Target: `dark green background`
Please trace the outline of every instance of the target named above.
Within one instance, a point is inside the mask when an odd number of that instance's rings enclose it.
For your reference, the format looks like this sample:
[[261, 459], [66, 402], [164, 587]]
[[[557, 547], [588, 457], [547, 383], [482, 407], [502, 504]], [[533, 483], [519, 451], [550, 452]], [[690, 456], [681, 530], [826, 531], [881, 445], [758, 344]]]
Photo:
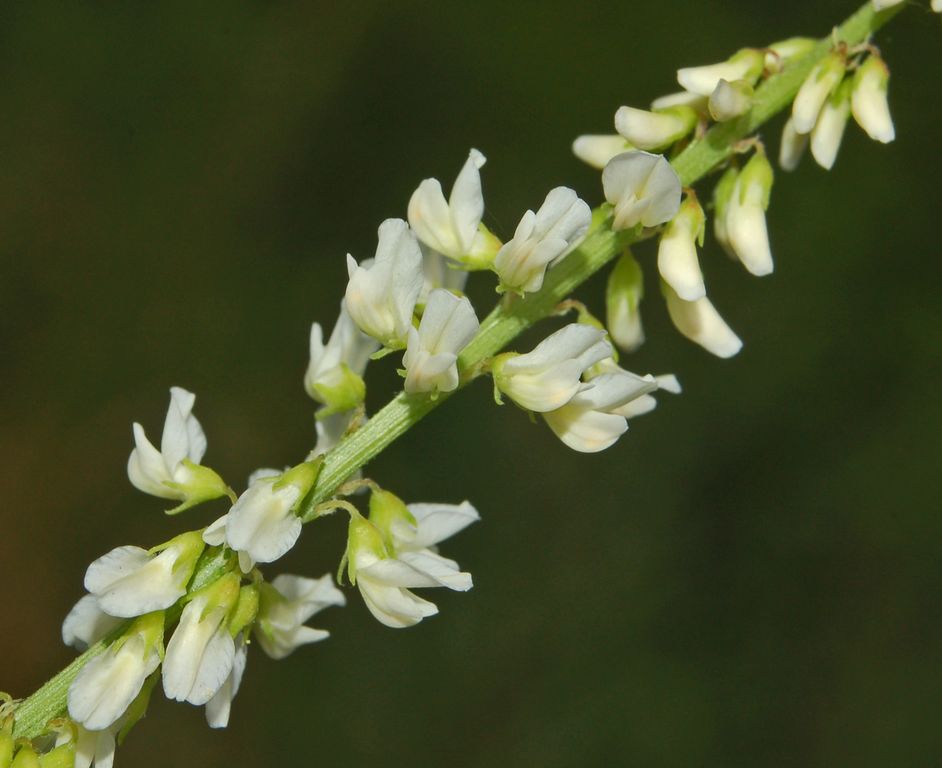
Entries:
[[[711, 239], [702, 257], [711, 297], [746, 343], [734, 361], [716, 360], [673, 333], [653, 283], [643, 309], [650, 342], [626, 364], [637, 371], [676, 371], [685, 386], [604, 455], [577, 456], [511, 406], [497, 410], [483, 381], [442, 408], [375, 462], [370, 474], [409, 500], [475, 501], [484, 520], [445, 546], [476, 578], [470, 594], [434, 593], [442, 614], [409, 631], [392, 631], [373, 622], [357, 596], [313, 621], [334, 637], [275, 664], [254, 648], [228, 731], [209, 732], [200, 710], [155, 698], [150, 715], [118, 754], [118, 766], [346, 765], [533, 766], [930, 765], [942, 758], [940, 446], [940, 140], [942, 62], [939, 19], [920, 6], [905, 13], [879, 39], [893, 72], [891, 99], [899, 140], [884, 148], [852, 128], [830, 175], [807, 160], [794, 175], [778, 174], [769, 218], [777, 272], [759, 281], [725, 258]], [[25, 696], [74, 655], [58, 641], [60, 621], [78, 596], [85, 564], [115, 545], [152, 545], [223, 511], [220, 505], [168, 520], [161, 502], [134, 492], [124, 474], [135, 419], [157, 440], [171, 384], [193, 389], [210, 444], [206, 461], [239, 486], [253, 468], [296, 462], [312, 443], [312, 408], [301, 387], [310, 321], [332, 324], [345, 279], [344, 253], [369, 256], [382, 218], [401, 215], [417, 181], [434, 174], [449, 185], [471, 145], [483, 150], [487, 225], [507, 238], [521, 214], [560, 182], [599, 202], [599, 176], [570, 157], [569, 142], [580, 132], [610, 132], [613, 110], [675, 89], [673, 70], [798, 33], [823, 34], [855, 6], [842, 0], [773, 3], [664, 0], [657, 3], [166, 3], [5, 3], [0, 10], [0, 375], [0, 579], [3, 585], [0, 687]], [[315, 575], [336, 569], [345, 530], [340, 518], [314, 525], [278, 568]], [[374, 407], [400, 386], [388, 360], [370, 377]], [[494, 297], [484, 277], [472, 291], [482, 315]], [[596, 279], [579, 296], [599, 309], [603, 282]], [[780, 120], [764, 134], [777, 151]]]

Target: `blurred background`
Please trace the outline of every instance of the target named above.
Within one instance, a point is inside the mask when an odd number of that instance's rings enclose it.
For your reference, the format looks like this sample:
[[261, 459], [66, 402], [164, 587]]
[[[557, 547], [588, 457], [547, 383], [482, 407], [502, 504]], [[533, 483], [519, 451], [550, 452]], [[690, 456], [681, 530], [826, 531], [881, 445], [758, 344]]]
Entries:
[[[577, 456], [511, 406], [497, 409], [483, 380], [446, 405], [374, 462], [369, 474], [408, 500], [474, 501], [484, 518], [444, 548], [475, 576], [469, 594], [433, 593], [442, 614], [406, 632], [386, 629], [372, 619], [357, 596], [311, 621], [333, 637], [276, 664], [254, 648], [228, 731], [209, 732], [200, 710], [154, 698], [150, 714], [117, 755], [118, 766], [376, 765], [527, 766], [928, 765], [942, 758], [940, 449], [942, 328], [939, 204], [942, 55], [939, 18], [919, 4], [878, 38], [890, 66], [897, 143], [877, 146], [851, 125], [834, 172], [824, 173], [807, 158], [794, 175], [778, 174], [769, 218], [777, 271], [761, 281], [726, 259], [710, 236], [702, 260], [712, 300], [746, 342], [737, 359], [718, 361], [673, 332], [653, 282], [643, 308], [649, 342], [625, 366], [640, 372], [676, 372], [684, 386], [603, 455]], [[210, 444], [206, 461], [239, 488], [253, 468], [297, 462], [313, 443], [313, 408], [301, 388], [310, 322], [332, 325], [345, 282], [344, 255], [371, 256], [380, 220], [402, 215], [418, 181], [436, 175], [448, 188], [472, 145], [484, 152], [485, 223], [504, 238], [555, 184], [571, 184], [594, 205], [602, 198], [598, 174], [571, 157], [569, 143], [580, 132], [610, 132], [614, 109], [675, 90], [675, 68], [721, 60], [737, 49], [800, 34], [822, 35], [856, 7], [848, 0], [599, 2], [403, 3], [6, 3], [0, 10], [0, 376], [0, 582], [0, 688], [25, 697], [74, 656], [59, 640], [60, 622], [79, 595], [87, 562], [120, 544], [152, 545], [222, 514], [221, 504], [168, 520], [161, 501], [135, 493], [124, 475], [134, 419], [158, 440], [171, 384], [193, 389]], [[307, 529], [298, 547], [270, 572], [335, 572], [344, 541], [345, 521], [335, 517]], [[391, 363], [371, 369], [370, 402], [376, 408], [401, 386]], [[495, 296], [483, 277], [470, 288], [482, 316]], [[601, 312], [604, 276], [578, 294]], [[777, 153], [780, 120], [762, 134]], [[637, 250], [653, 279], [653, 248]]]

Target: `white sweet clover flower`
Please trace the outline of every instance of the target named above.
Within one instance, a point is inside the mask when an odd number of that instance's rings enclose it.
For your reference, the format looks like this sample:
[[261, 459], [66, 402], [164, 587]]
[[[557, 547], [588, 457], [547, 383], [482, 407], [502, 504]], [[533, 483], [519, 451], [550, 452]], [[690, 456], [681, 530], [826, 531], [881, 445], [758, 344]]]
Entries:
[[100, 607], [98, 599], [95, 595], [87, 594], [80, 599], [72, 608], [63, 622], [62, 629], [62, 638], [64, 643], [80, 651], [84, 651], [89, 647], [105, 637], [123, 623], [122, 619], [108, 615]]
[[644, 342], [644, 335], [640, 313], [640, 303], [644, 294], [643, 275], [640, 265], [630, 252], [626, 250], [619, 258], [609, 276], [606, 289], [606, 324], [610, 336], [618, 347], [629, 352], [638, 348]]
[[300, 646], [326, 639], [330, 634], [326, 631], [305, 626], [305, 622], [318, 612], [330, 606], [342, 606], [346, 603], [344, 595], [334, 584], [329, 574], [317, 580], [293, 575], [283, 574], [278, 576], [270, 583], [263, 583], [260, 587], [260, 606], [254, 630], [255, 636], [265, 653], [273, 659], [284, 659]]
[[669, 285], [662, 283], [662, 291], [665, 297], [668, 312], [674, 325], [680, 333], [712, 354], [722, 358], [728, 358], [738, 353], [743, 343], [729, 327], [706, 297], [691, 302], [683, 301]]
[[621, 135], [582, 135], [576, 138], [572, 145], [572, 152], [579, 160], [601, 171], [609, 161], [617, 155], [635, 149]]
[[245, 573], [250, 572], [257, 562], [268, 563], [277, 560], [293, 547], [301, 533], [302, 523], [297, 513], [298, 506], [313, 486], [320, 470], [320, 460], [300, 464], [284, 473], [279, 473], [275, 470], [260, 470], [250, 478], [249, 487], [239, 498], [227, 514], [217, 520], [202, 532], [203, 541], [211, 545], [218, 546], [225, 543], [238, 554], [240, 568]]
[[369, 264], [358, 265], [351, 255], [347, 256], [349, 279], [344, 298], [347, 311], [360, 330], [378, 341], [388, 349], [400, 349], [405, 346], [414, 311], [422, 286], [422, 255], [414, 235], [405, 222], [399, 219], [387, 219], [379, 226], [377, 248], [374, 260]]
[[327, 453], [335, 447], [344, 437], [352, 422], [352, 414], [348, 412], [343, 412], [316, 419], [316, 443], [311, 455], [315, 457]]
[[538, 291], [542, 287], [546, 270], [563, 259], [569, 252], [577, 246], [588, 230], [592, 215], [589, 206], [572, 190], [566, 187], [558, 187], [551, 190], [536, 214], [531, 210], [526, 211], [517, 227], [513, 238], [502, 246], [494, 258], [493, 268], [500, 279], [499, 292], [509, 291], [521, 294]]
[[[726, 236], [729, 248], [749, 272], [759, 277], [773, 272], [773, 262], [768, 235], [765, 212], [768, 208], [774, 172], [762, 149], [756, 151], [739, 173], [723, 211]], [[680, 298], [688, 301], [693, 300], [677, 291]]]
[[794, 129], [800, 134], [809, 134], [815, 126], [820, 112], [831, 93], [837, 88], [844, 76], [846, 65], [844, 54], [840, 51], [833, 51], [818, 63], [809, 74], [801, 86], [793, 102], [792, 121]]
[[557, 409], [570, 400], [579, 389], [582, 375], [588, 368], [612, 354], [612, 347], [605, 339], [605, 331], [584, 324], [572, 323], [549, 336], [527, 354], [506, 353], [495, 358], [492, 365], [495, 389], [507, 396], [521, 407], [531, 411], [544, 412]]
[[305, 389], [313, 399], [326, 407], [319, 413], [319, 417], [354, 409], [362, 403], [365, 397], [365, 385], [362, 378], [371, 355], [379, 349], [379, 343], [359, 330], [346, 310], [345, 302], [341, 302], [340, 313], [326, 346], [323, 341], [323, 330], [318, 323], [312, 324], [310, 338], [310, 362], [304, 378]]
[[[371, 498], [371, 520], [367, 520], [358, 514], [351, 514], [346, 559], [349, 579], [359, 590], [370, 612], [384, 625], [395, 628], [411, 626], [439, 611], [435, 604], [418, 597], [410, 589], [426, 587], [446, 587], [461, 592], [471, 588], [472, 582], [470, 574], [459, 571], [455, 562], [428, 552], [433, 557], [424, 557], [421, 553], [413, 551], [410, 563], [390, 551], [391, 534], [388, 527], [392, 513], [385, 511], [375, 513], [377, 523], [371, 522], [374, 517], [374, 503]], [[379, 506], [388, 503], [388, 498], [381, 498]]]
[[604, 373], [581, 385], [578, 392], [561, 408], [543, 414], [544, 419], [552, 430], [563, 443], [574, 450], [585, 453], [599, 452], [613, 445], [628, 428], [626, 417], [616, 412], [618, 408], [643, 395], [656, 389], [658, 384], [652, 375], [642, 377], [622, 370], [616, 373]]
[[203, 706], [213, 698], [230, 676], [235, 658], [235, 646], [228, 619], [237, 605], [240, 591], [240, 577], [229, 572], [191, 597], [184, 608], [179, 621], [167, 646], [162, 671], [164, 693], [170, 699]]
[[422, 267], [423, 283], [418, 300], [418, 304], [424, 307], [432, 291], [440, 288], [459, 294], [463, 292], [469, 275], [468, 271], [459, 268], [451, 261], [444, 256], [420, 244], [422, 255]]
[[632, 146], [641, 150], [658, 150], [666, 148], [688, 135], [694, 128], [698, 121], [697, 113], [690, 106], [680, 105], [653, 111], [649, 111], [626, 106], [621, 107], [615, 112], [614, 123], [616, 131]]
[[68, 710], [71, 718], [89, 730], [99, 731], [109, 727], [122, 717], [141, 691], [147, 678], [159, 667], [163, 650], [164, 612], [157, 612], [142, 616], [135, 620], [124, 635], [118, 639], [105, 651], [88, 662], [80, 671], [70, 686], [68, 694]]
[[798, 133], [794, 126], [794, 119], [789, 117], [784, 126], [780, 143], [779, 164], [782, 169], [789, 172], [794, 171], [798, 166], [809, 141], [809, 135]]
[[693, 301], [706, 295], [704, 282], [696, 251], [698, 241], [702, 246], [705, 221], [705, 215], [696, 197], [688, 194], [675, 217], [667, 224], [659, 241], [658, 254], [658, 269], [661, 276], [681, 297], [688, 301]]
[[852, 81], [846, 78], [831, 95], [823, 106], [811, 135], [810, 145], [812, 155], [819, 166], [828, 170], [832, 168], [837, 156], [842, 140], [850, 113]]
[[172, 514], [180, 512], [197, 504], [229, 494], [229, 489], [220, 477], [212, 470], [199, 464], [206, 450], [207, 442], [201, 426], [192, 413], [195, 395], [179, 387], [171, 387], [171, 399], [166, 418], [159, 452], [149, 441], [142, 426], [135, 422], [133, 426], [135, 446], [129, 457], [127, 471], [131, 484], [146, 493], [162, 498], [178, 500], [182, 503], [167, 513]]
[[752, 107], [754, 92], [753, 86], [746, 80], [735, 80], [731, 82], [721, 78], [709, 99], [709, 112], [715, 121], [724, 122], [737, 118], [749, 111]]
[[686, 91], [704, 97], [709, 97], [715, 90], [720, 80], [733, 81], [742, 80], [754, 85], [762, 73], [765, 61], [765, 52], [755, 49], [742, 49], [725, 62], [697, 67], [683, 68], [677, 71], [677, 81]]
[[135, 546], [118, 547], [90, 564], [85, 574], [84, 585], [87, 591], [97, 598], [99, 608], [110, 616], [128, 618], [168, 608], [184, 595], [198, 559], [205, 545], [199, 532], [187, 532], [149, 551]]
[[408, 345], [403, 360], [405, 372], [405, 391], [410, 394], [423, 393], [450, 392], [457, 388], [459, 381], [457, 366], [458, 355], [476, 334], [479, 328], [479, 323], [470, 301], [465, 297], [458, 297], [445, 289], [436, 289], [430, 295], [418, 328], [410, 328]]
[[446, 202], [439, 180], [433, 178], [422, 181], [409, 200], [408, 219], [419, 240], [428, 248], [453, 260], [467, 269], [488, 269], [500, 243], [480, 224], [485, 209], [479, 170], [487, 160], [477, 149], [472, 149], [453, 186], [449, 198]]
[[884, 143], [892, 142], [895, 137], [895, 130], [887, 102], [887, 93], [889, 70], [882, 58], [876, 55], [870, 55], [857, 69], [854, 74], [851, 99], [851, 107], [855, 120], [871, 139]]
[[112, 768], [113, 764], [116, 745], [116, 730], [114, 726], [97, 731], [91, 731], [77, 724], [76, 728], [77, 732], [74, 747], [74, 761], [73, 768], [89, 768], [93, 765], [97, 768]]
[[617, 230], [631, 229], [640, 223], [646, 227], [656, 226], [673, 218], [679, 208], [681, 193], [681, 185], [677, 174], [663, 156], [640, 151], [621, 154], [612, 159], [603, 171], [602, 178], [605, 197], [614, 207], [613, 216], [613, 228]]
[[213, 729], [225, 728], [228, 724], [232, 702], [240, 687], [247, 660], [247, 644], [243, 633], [239, 633], [234, 639], [234, 652], [231, 670], [227, 678], [210, 700], [206, 703], [205, 712], [207, 723]]

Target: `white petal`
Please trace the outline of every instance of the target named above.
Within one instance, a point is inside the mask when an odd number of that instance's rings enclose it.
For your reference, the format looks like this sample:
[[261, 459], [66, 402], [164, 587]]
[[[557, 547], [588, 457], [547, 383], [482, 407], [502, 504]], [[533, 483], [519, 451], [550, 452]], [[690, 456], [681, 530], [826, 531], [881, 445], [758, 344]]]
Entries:
[[611, 446], [627, 429], [627, 423], [624, 417], [596, 411], [589, 411], [568, 405], [555, 411], [543, 414], [546, 422], [563, 443], [574, 450], [585, 453], [599, 452]]
[[206, 617], [201, 616], [206, 608], [206, 599], [195, 599], [185, 607], [179, 623], [167, 646], [163, 667], [163, 686], [165, 694], [168, 698], [200, 705], [207, 703], [226, 681], [233, 667], [235, 652], [234, 642], [225, 624], [226, 610], [222, 608], [213, 608]]
[[206, 703], [206, 717], [209, 727], [216, 729], [225, 728], [228, 724], [232, 701], [239, 689], [247, 660], [247, 646], [241, 633], [234, 642], [235, 649], [231, 671], [225, 682], [211, 699]]
[[786, 171], [794, 171], [797, 167], [808, 143], [808, 135], [799, 133], [795, 130], [793, 118], [789, 117], [783, 129], [779, 157], [779, 166]]
[[288, 485], [274, 492], [272, 482], [264, 480], [255, 483], [241, 495], [228, 514], [226, 535], [230, 548], [240, 552], [245, 552], [256, 562], [268, 563], [278, 559], [293, 547], [301, 532], [302, 522], [292, 509], [299, 499], [300, 493], [294, 485]]
[[635, 147], [644, 150], [654, 150], [672, 143], [688, 132], [688, 122], [676, 115], [652, 112], [622, 105], [616, 112], [614, 122], [616, 131]]
[[112, 616], [128, 618], [168, 608], [185, 594], [185, 583], [189, 574], [183, 572], [175, 573], [173, 569], [179, 554], [173, 546], [153, 557], [138, 547], [126, 546], [115, 549], [93, 562], [88, 568], [85, 578], [85, 589], [97, 596], [101, 609]]
[[680, 69], [677, 73], [677, 82], [689, 92], [704, 97], [709, 97], [715, 90], [720, 80], [734, 81], [745, 77], [753, 64], [747, 57], [736, 61], [728, 61], [710, 65]]
[[215, 521], [203, 531], [202, 538], [204, 542], [212, 546], [221, 546], [225, 541], [225, 532], [228, 519], [228, 515], [226, 513]]
[[[410, 547], [419, 548], [430, 547], [454, 535], [481, 518], [471, 502], [465, 501], [460, 504], [418, 503], [409, 504], [408, 509], [417, 522], [417, 530], [410, 543]], [[402, 542], [397, 542], [397, 546], [402, 546]]]
[[128, 707], [140, 691], [146, 678], [159, 664], [159, 657], [154, 649], [147, 654], [145, 640], [138, 635], [127, 639], [117, 652], [109, 650], [94, 658], [83, 667], [69, 688], [68, 705], [70, 716], [90, 730], [101, 730], [111, 725], [124, 714]]
[[462, 256], [470, 253], [484, 210], [484, 204], [479, 169], [486, 163], [486, 158], [477, 149], [472, 149], [454, 184], [449, 200], [453, 225], [462, 249]]
[[398, 557], [413, 569], [422, 573], [433, 579], [439, 585], [458, 591], [467, 591], [473, 586], [471, 574], [464, 572], [460, 572], [455, 562], [427, 550], [402, 552]]
[[798, 133], [807, 134], [811, 132], [818, 118], [821, 108], [834, 89], [839, 85], [844, 73], [844, 65], [840, 60], [838, 54], [832, 54], [827, 57], [814, 68], [803, 83], [793, 103], [792, 116], [793, 126]]
[[[760, 202], [747, 198], [744, 202], [740, 202], [737, 183], [737, 189], [734, 193], [728, 207], [726, 219], [727, 234], [730, 244], [736, 255], [751, 274], [758, 276], [763, 276], [771, 273], [774, 267], [769, 242], [765, 213]], [[690, 300], [679, 293], [681, 299]]]
[[851, 98], [852, 111], [856, 121], [873, 140], [883, 143], [893, 142], [895, 136], [895, 130], [887, 102], [887, 82], [889, 73], [884, 61], [874, 56], [870, 56], [856, 73]]
[[576, 157], [591, 166], [600, 170], [615, 156], [631, 149], [623, 137], [617, 135], [586, 135], [580, 136], [573, 142], [572, 151]]
[[647, 227], [655, 226], [669, 220], [675, 216], [680, 206], [681, 190], [680, 180], [670, 165], [663, 156], [637, 151], [624, 153], [613, 158], [603, 171], [603, 186], [606, 199], [615, 206], [614, 225], [617, 229], [631, 228], [640, 223]]
[[127, 470], [130, 481], [136, 487], [146, 493], [163, 498], [178, 499], [182, 497], [179, 491], [169, 488], [164, 484], [172, 479], [167, 469], [162, 455], [148, 440], [142, 426], [134, 422], [133, 427], [135, 446], [130, 455]]
[[168, 469], [172, 472], [185, 457], [197, 465], [206, 451], [206, 439], [202, 429], [192, 412], [195, 401], [195, 395], [179, 387], [171, 387], [171, 402], [167, 412], [161, 444], [161, 452]]
[[412, 567], [403, 561], [395, 558], [387, 558], [378, 560], [370, 565], [357, 570], [357, 583], [364, 574], [369, 580], [394, 587], [409, 588], [434, 587], [440, 586], [439, 582], [433, 577]]
[[693, 302], [685, 302], [668, 286], [664, 285], [664, 292], [669, 314], [676, 328], [685, 336], [716, 356], [723, 358], [731, 357], [740, 351], [742, 342], [720, 316], [709, 300], [705, 297]]
[[102, 611], [99, 605], [98, 600], [94, 595], [88, 594], [81, 598], [70, 611], [62, 624], [62, 637], [64, 643], [82, 652], [122, 624], [122, 619], [110, 616]]
[[829, 99], [823, 107], [811, 135], [811, 152], [816, 161], [821, 167], [830, 170], [833, 166], [840, 147], [850, 111], [850, 100], [841, 96], [843, 90], [843, 86], [835, 96]]
[[358, 576], [357, 584], [366, 605], [375, 618], [385, 625], [394, 628], [402, 628], [414, 625], [426, 617], [437, 614], [438, 610], [435, 604], [420, 598], [406, 589], [389, 586], [368, 577], [364, 579]]
[[427, 246], [437, 252], [457, 258], [460, 248], [451, 224], [451, 213], [442, 191], [440, 183], [435, 178], [422, 181], [410, 199], [408, 207], [408, 221], [419, 239]]
[[660, 240], [658, 251], [658, 270], [665, 281], [685, 300], [691, 301], [705, 296], [705, 286], [697, 255], [695, 242], [691, 233], [679, 227], [666, 231]]

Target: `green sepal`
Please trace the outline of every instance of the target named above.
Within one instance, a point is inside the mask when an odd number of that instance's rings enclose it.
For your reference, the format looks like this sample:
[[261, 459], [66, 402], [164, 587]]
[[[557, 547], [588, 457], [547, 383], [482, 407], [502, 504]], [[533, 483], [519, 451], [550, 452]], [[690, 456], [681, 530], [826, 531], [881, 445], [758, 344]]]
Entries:
[[464, 255], [457, 260], [462, 269], [469, 271], [482, 271], [491, 269], [495, 257], [502, 244], [501, 240], [488, 229], [482, 222], [478, 224], [478, 233], [482, 236], [479, 247], [471, 253]]
[[334, 414], [355, 409], [364, 402], [366, 394], [366, 386], [363, 378], [352, 371], [347, 364], [342, 362], [331, 376], [332, 384], [316, 383], [312, 387], [318, 401], [323, 403], [324, 407], [318, 410], [317, 418], [322, 419]]
[[347, 549], [344, 556], [347, 562], [347, 573], [350, 584], [356, 586], [356, 551], [367, 549], [381, 559], [387, 559], [388, 555], [381, 532], [368, 520], [358, 513], [351, 512], [348, 533]]
[[313, 488], [316, 483], [322, 467], [324, 458], [322, 454], [313, 459], [301, 463], [283, 473], [273, 484], [273, 490], [278, 491], [288, 485], [293, 485], [299, 490], [300, 494], [298, 501], [293, 508], [294, 512], [298, 509], [305, 498]]
[[202, 465], [195, 464], [188, 459], [183, 459], [182, 464], [190, 474], [191, 480], [185, 483], [165, 481], [164, 485], [184, 495], [184, 500], [177, 506], [166, 511], [166, 515], [176, 515], [199, 504], [225, 496], [234, 497], [233, 492], [220, 476], [213, 470]]
[[5, 730], [0, 731], [0, 768], [9, 768], [13, 760], [14, 740], [12, 734]]
[[392, 535], [393, 527], [398, 523], [404, 523], [413, 528], [417, 527], [417, 522], [405, 503], [397, 496], [387, 490], [373, 490], [371, 496], [369, 504], [369, 520], [381, 534], [389, 554], [395, 556], [394, 540]]
[[11, 768], [41, 768], [41, 764], [37, 755], [31, 744], [25, 740], [19, 740], [18, 743], [19, 748], [11, 764]]
[[44, 754], [39, 756], [39, 763], [42, 768], [73, 768], [75, 760], [75, 746], [74, 742], [69, 742], [61, 745]]
[[187, 583], [194, 572], [198, 559], [207, 545], [202, 538], [202, 530], [186, 532], [149, 550], [148, 554], [155, 555], [171, 547], [178, 547], [180, 552], [173, 566], [173, 570], [175, 574], [183, 571], [187, 573]]
[[241, 586], [235, 606], [229, 621], [229, 632], [234, 638], [247, 627], [254, 622], [259, 612], [260, 598], [260, 587], [254, 584]]

